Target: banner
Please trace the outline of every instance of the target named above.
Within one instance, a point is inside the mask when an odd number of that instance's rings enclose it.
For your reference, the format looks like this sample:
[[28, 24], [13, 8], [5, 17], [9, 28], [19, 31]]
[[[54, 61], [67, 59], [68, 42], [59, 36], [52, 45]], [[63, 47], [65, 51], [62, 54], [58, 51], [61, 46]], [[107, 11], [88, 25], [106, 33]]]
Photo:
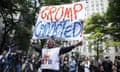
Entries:
[[39, 13], [39, 14], [36, 24], [34, 28], [33, 35], [33, 39], [46, 39], [51, 38], [63, 40], [80, 40], [82, 38], [83, 26], [83, 21], [85, 17], [85, 11], [84, 2], [76, 2], [78, 3], [68, 4], [62, 5], [50, 6], [46, 6], [42, 7]]

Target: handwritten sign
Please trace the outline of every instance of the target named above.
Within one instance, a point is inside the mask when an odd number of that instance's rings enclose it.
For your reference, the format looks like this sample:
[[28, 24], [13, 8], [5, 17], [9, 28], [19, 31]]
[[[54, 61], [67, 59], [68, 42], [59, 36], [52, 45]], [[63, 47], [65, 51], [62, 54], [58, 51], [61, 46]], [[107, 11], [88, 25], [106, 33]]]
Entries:
[[85, 15], [84, 2], [78, 2], [76, 3], [63, 5], [51, 6], [46, 6], [42, 7], [39, 13], [38, 19], [35, 26], [33, 33], [33, 39], [38, 39], [51, 38], [51, 37], [56, 39], [69, 40], [80, 40], [82, 38], [83, 26], [83, 22], [80, 21], [84, 20]]

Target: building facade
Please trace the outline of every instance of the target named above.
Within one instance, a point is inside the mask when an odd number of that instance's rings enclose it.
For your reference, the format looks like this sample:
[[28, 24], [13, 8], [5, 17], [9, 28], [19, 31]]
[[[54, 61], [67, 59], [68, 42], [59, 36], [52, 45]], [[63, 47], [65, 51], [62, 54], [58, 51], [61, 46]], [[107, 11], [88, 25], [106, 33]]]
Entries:
[[[86, 19], [91, 17], [94, 13], [98, 13], [103, 14], [107, 11], [109, 1], [108, 3], [108, 0], [81, 0], [79, 1], [84, 1], [85, 3], [85, 13], [86, 11], [85, 16]], [[83, 40], [83, 46], [77, 47], [79, 48], [75, 48], [72, 52], [77, 52], [78, 51], [80, 55], [82, 55], [86, 56], [91, 57], [95, 55], [96, 55], [96, 50], [95, 52], [93, 45], [90, 49], [89, 46], [88, 46], [90, 42], [91, 44], [91, 41], [86, 40], [86, 37], [90, 35], [84, 35]], [[64, 44], [64, 46], [71, 45], [76, 43], [79, 41], [69, 41], [69, 42]], [[111, 49], [113, 51], [109, 51], [111, 52], [111, 55], [114, 51], [115, 50]], [[75, 1], [77, 0], [73, 1], [73, 2], [77, 2]], [[106, 52], [105, 53], [107, 56]], [[69, 54], [71, 54], [70, 52]]]
[[107, 11], [108, 5], [108, 0], [81, 0], [86, 2], [86, 18], [90, 18], [94, 13], [98, 13], [103, 14]]

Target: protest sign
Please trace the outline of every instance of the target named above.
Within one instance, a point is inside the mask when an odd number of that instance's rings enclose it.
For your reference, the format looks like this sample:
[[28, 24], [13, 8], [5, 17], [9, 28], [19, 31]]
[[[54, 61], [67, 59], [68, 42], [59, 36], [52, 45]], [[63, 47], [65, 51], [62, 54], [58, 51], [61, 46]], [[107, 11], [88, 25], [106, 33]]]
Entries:
[[82, 38], [83, 28], [83, 22], [80, 22], [84, 20], [85, 16], [85, 11], [84, 2], [78, 2], [76, 3], [70, 4], [50, 6], [46, 6], [42, 7], [39, 13], [39, 14], [36, 24], [34, 28], [33, 35], [33, 39], [44, 39], [51, 38], [51, 37], [56, 39], [69, 40], [80, 40]]

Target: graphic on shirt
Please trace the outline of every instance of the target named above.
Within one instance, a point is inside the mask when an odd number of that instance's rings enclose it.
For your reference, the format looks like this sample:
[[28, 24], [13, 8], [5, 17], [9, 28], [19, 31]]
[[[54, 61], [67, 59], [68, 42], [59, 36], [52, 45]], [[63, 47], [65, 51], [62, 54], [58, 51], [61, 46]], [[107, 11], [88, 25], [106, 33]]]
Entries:
[[45, 53], [44, 56], [44, 58], [42, 62], [44, 64], [52, 64], [52, 60], [50, 58], [50, 53]]

